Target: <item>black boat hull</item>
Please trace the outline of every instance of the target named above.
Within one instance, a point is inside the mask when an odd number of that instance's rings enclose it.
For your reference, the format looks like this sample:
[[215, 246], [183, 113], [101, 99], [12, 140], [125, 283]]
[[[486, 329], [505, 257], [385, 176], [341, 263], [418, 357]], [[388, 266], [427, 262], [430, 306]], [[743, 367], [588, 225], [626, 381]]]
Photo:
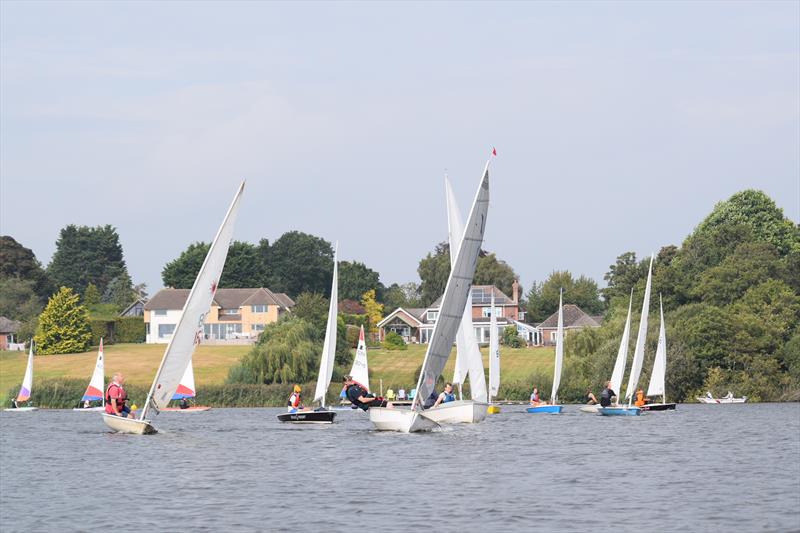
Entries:
[[676, 403], [666, 403], [664, 404], [649, 404], [651, 405], [646, 404], [640, 408], [644, 411], [659, 411], [676, 410]]
[[333, 423], [336, 413], [333, 411], [322, 410], [320, 411], [300, 411], [292, 413], [283, 413], [276, 416], [282, 422], [302, 424], [329, 424]]

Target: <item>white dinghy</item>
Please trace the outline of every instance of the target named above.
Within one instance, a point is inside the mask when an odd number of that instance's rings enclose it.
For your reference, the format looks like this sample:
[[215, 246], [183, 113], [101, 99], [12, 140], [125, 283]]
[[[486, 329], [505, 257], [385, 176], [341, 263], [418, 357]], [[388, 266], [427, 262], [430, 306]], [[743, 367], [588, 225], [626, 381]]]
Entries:
[[369, 408], [370, 419], [378, 430], [386, 430], [406, 432], [414, 432], [430, 430], [436, 427], [437, 423], [428, 416], [429, 411], [422, 411], [422, 403], [431, 393], [449, 358], [458, 328], [463, 318], [465, 305], [470, 297], [471, 287], [484, 234], [489, 201], [489, 162], [487, 161], [476, 193], [463, 236], [460, 240], [445, 289], [438, 318], [428, 345], [416, 388], [417, 392], [410, 409], [390, 408]]
[[298, 410], [293, 408], [286, 413], [282, 413], [276, 416], [282, 422], [305, 424], [332, 424], [337, 412], [327, 409], [325, 403], [325, 398], [331, 381], [335, 358], [337, 338], [338, 302], [338, 243], [334, 246], [333, 269], [333, 274], [329, 305], [329, 309], [326, 330], [315, 393], [314, 401], [320, 403], [320, 407], [314, 410], [308, 409]]
[[706, 397], [695, 397], [700, 403], [711, 404], [738, 404], [745, 403], [747, 399], [747, 396], [739, 397], [735, 397], [731, 391], [728, 391], [725, 397], [720, 398], [716, 398], [710, 393], [712, 392], [707, 392]]
[[[486, 418], [488, 403], [485, 377], [482, 357], [474, 331], [472, 319], [472, 299], [470, 294], [465, 305], [456, 338], [456, 358], [453, 382], [459, 389], [459, 401], [447, 402], [426, 410], [425, 415], [441, 424], [464, 423], [476, 423]], [[445, 176], [451, 266], [454, 262], [457, 248], [463, 234], [463, 225], [461, 217], [449, 179]], [[471, 400], [464, 400], [460, 390], [469, 375]]]
[[101, 401], [101, 406], [95, 406], [73, 408], [73, 411], [93, 412], [104, 411], [105, 407], [104, 380], [104, 359], [103, 338], [101, 337], [96, 363], [90, 382], [80, 402], [86, 402]]
[[14, 407], [4, 409], [4, 411], [11, 412], [26, 412], [37, 411], [39, 407], [29, 406], [20, 406], [20, 402], [30, 402], [32, 387], [32, 380], [34, 352], [34, 343], [31, 338], [26, 369], [20, 390], [17, 396], [14, 400]]
[[545, 404], [534, 405], [526, 409], [526, 412], [534, 414], [540, 413], [549, 414], [560, 414], [563, 406], [558, 404], [558, 391], [560, 384], [563, 363], [564, 343], [563, 312], [563, 287], [560, 291], [555, 353], [554, 366], [554, 375], [551, 393], [550, 402]]
[[[192, 362], [191, 358], [185, 372], [172, 398], [173, 401], [194, 398], [196, 395], [196, 390]], [[159, 410], [162, 412], [171, 412], [192, 413], [209, 411], [212, 407], [206, 406], [190, 405], [187, 407], [166, 407]]]
[[132, 434], [152, 434], [157, 432], [146, 417], [150, 407], [157, 412], [168, 406], [190, 362], [196, 345], [200, 343], [203, 333], [204, 320], [210, 309], [226, 259], [244, 186], [242, 181], [211, 245], [187, 299], [182, 312], [155, 376], [139, 418], [125, 418], [106, 413], [102, 414], [105, 424], [116, 432]]
[[351, 369], [350, 374], [355, 381], [365, 387], [369, 392], [369, 377], [367, 355], [364, 327], [363, 324], [360, 328], [359, 337], [356, 353]]

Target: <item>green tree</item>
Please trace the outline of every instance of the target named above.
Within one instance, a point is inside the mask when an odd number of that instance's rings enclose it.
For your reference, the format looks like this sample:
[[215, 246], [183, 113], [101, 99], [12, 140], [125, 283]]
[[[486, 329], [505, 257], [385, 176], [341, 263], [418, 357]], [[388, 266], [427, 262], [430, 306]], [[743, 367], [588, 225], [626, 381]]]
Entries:
[[375, 290], [374, 289], [364, 292], [361, 298], [361, 305], [365, 308], [365, 313], [369, 318], [369, 331], [374, 332], [378, 331], [376, 326], [382, 319], [383, 305], [376, 301]]
[[363, 263], [355, 261], [340, 261], [338, 274], [339, 284], [339, 299], [342, 300], [348, 299], [358, 301], [363, 294], [370, 290], [375, 291], [379, 300], [383, 292], [383, 287], [379, 280], [379, 273], [369, 268]]
[[750, 242], [739, 245], [729, 256], [722, 260], [719, 264], [704, 271], [692, 291], [693, 296], [712, 305], [724, 305], [738, 300], [751, 287], [769, 279], [781, 277], [783, 265], [774, 246], [765, 242]]
[[0, 236], [0, 279], [18, 279], [33, 282], [33, 290], [43, 304], [54, 290], [52, 282], [31, 250], [23, 246], [10, 236]]
[[90, 307], [99, 304], [101, 300], [101, 296], [99, 291], [95, 285], [90, 282], [84, 291], [82, 301], [85, 306]]
[[422, 307], [423, 305], [420, 298], [419, 285], [413, 282], [411, 282], [401, 285], [394, 283], [384, 291], [384, 309], [386, 316], [399, 307], [406, 308], [404, 309]]
[[71, 288], [61, 287], [57, 293], [52, 296], [44, 310], [40, 315], [37, 330], [34, 339], [37, 345], [39, 354], [52, 354], [84, 352], [89, 349], [92, 336], [87, 309], [80, 304], [80, 298]]
[[270, 246], [267, 254], [270, 268], [268, 285], [272, 290], [286, 293], [293, 297], [305, 292], [313, 292], [323, 294], [329, 293], [331, 283], [333, 266], [333, 252], [331, 244], [323, 239], [312, 235], [297, 231], [286, 232]]
[[101, 292], [105, 291], [108, 284], [112, 279], [127, 271], [123, 256], [123, 252], [116, 229], [110, 225], [93, 227], [69, 225], [61, 230], [59, 238], [56, 243], [56, 250], [47, 271], [54, 283], [58, 286], [69, 287], [82, 294], [89, 282], [94, 283]]
[[590, 315], [600, 314], [604, 307], [600, 299], [598, 286], [593, 280], [582, 275], [575, 280], [569, 271], [553, 271], [545, 282], [541, 283], [534, 282], [526, 297], [527, 319], [533, 322], [540, 322], [544, 320], [558, 309], [560, 291], [563, 287], [563, 298], [565, 304], [574, 304]]
[[316, 331], [322, 331], [324, 337], [324, 332], [326, 327], [329, 308], [329, 300], [320, 294], [306, 292], [299, 295], [295, 300], [295, 305], [292, 309], [292, 314], [312, 325]]
[[123, 272], [112, 280], [108, 285], [102, 297], [102, 302], [115, 305], [119, 312], [132, 303], [138, 296], [137, 292], [134, 290], [132, 281], [127, 272]]
[[34, 280], [24, 279], [13, 277], [6, 278], [0, 277], [0, 315], [10, 319], [26, 322], [40, 313], [43, 306], [35, 291], [36, 284]]
[[618, 256], [614, 265], [610, 265], [609, 270], [605, 275], [604, 279], [607, 283], [607, 287], [602, 290], [602, 295], [606, 302], [610, 302], [613, 297], [622, 297], [627, 298], [632, 288], [636, 286], [640, 279], [646, 278], [648, 265], [643, 262], [637, 262], [635, 252], [627, 252]]
[[[234, 241], [229, 248], [223, 272], [219, 281], [219, 288], [243, 288], [258, 287], [263, 285], [266, 277], [262, 254], [259, 248], [249, 243], [238, 241]], [[210, 244], [202, 242], [197, 242], [192, 244], [175, 259], [166, 264], [162, 272], [162, 279], [166, 287], [179, 288], [191, 288], [210, 248]]]
[[511, 296], [513, 291], [513, 283], [517, 276], [513, 269], [504, 260], [498, 260], [495, 253], [487, 253], [479, 258], [473, 283], [476, 285], [494, 285], [500, 289], [504, 294]]
[[317, 378], [322, 347], [321, 342], [316, 340], [317, 336], [314, 325], [298, 317], [292, 317], [266, 326], [259, 339], [248, 354], [242, 360], [241, 365], [246, 369], [246, 373], [252, 376], [260, 383], [304, 383]]

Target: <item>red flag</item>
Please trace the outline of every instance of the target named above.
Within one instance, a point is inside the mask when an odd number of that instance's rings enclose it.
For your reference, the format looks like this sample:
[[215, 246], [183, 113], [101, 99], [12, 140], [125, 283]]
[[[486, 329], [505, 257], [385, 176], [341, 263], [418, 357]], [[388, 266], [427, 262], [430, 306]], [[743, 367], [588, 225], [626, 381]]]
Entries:
[[496, 148], [493, 147], [492, 154], [493, 156], [497, 156]]

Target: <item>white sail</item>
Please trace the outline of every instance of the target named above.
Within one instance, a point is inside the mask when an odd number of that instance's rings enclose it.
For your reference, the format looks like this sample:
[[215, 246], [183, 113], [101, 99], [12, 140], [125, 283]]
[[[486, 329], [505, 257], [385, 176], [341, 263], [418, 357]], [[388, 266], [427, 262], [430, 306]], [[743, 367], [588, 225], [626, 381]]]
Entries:
[[651, 258], [646, 285], [640, 322], [631, 371], [627, 385], [625, 399], [630, 401], [635, 393], [638, 383], [644, 358], [645, 344], [647, 332], [650, 294], [651, 294], [652, 268], [654, 257], [654, 253]]
[[81, 400], [82, 401], [95, 401], [102, 400], [104, 405], [105, 394], [104, 393], [104, 357], [103, 338], [101, 338], [95, 367], [89, 384]]
[[350, 373], [354, 380], [370, 390], [368, 372], [367, 353], [365, 339], [364, 327], [361, 325], [356, 353]]
[[19, 402], [29, 401], [32, 391], [32, 377], [34, 353], [34, 344], [31, 339], [30, 344], [28, 359], [25, 373], [23, 379], [20, 391], [16, 400]]
[[450, 272], [442, 300], [438, 318], [426, 352], [419, 378], [414, 406], [415, 410], [430, 395], [448, 360], [457, 331], [463, 319], [465, 306], [471, 295], [471, 287], [484, 234], [489, 200], [489, 175], [487, 162], [469, 215], [463, 237], [460, 241], [457, 253]]
[[196, 396], [196, 391], [193, 370], [192, 360], [190, 359], [186, 369], [172, 398], [174, 400], [179, 400], [185, 398], [192, 398]]
[[563, 290], [561, 288], [560, 293], [557, 330], [556, 335], [555, 362], [554, 367], [554, 375], [551, 396], [551, 404], [556, 405], [558, 396], [557, 395], [561, 377], [563, 362], [563, 353], [564, 349], [563, 345], [564, 341], [563, 318]]
[[244, 185], [242, 181], [211, 245], [187, 299], [171, 339], [166, 349], [152, 385], [140, 419], [144, 420], [151, 403], [158, 409], [166, 407], [172, 398], [186, 370], [196, 346], [202, 339], [204, 320], [209, 311], [221, 276], [232, 237], [240, 200]]
[[[487, 399], [486, 383], [481, 352], [475, 334], [472, 319], [472, 299], [470, 290], [470, 296], [466, 301], [456, 338], [456, 358], [452, 383], [460, 385], [464, 383], [469, 374], [471, 396], [473, 400], [486, 403]], [[448, 218], [449, 242], [451, 266], [454, 262], [458, 245], [463, 235], [463, 226], [460, 214], [449, 179], [445, 175], [446, 194]]]
[[314, 401], [318, 401], [324, 406], [325, 398], [331, 379], [333, 370], [337, 340], [338, 284], [338, 243], [334, 246], [333, 269], [333, 274], [326, 331], [320, 363], [320, 368], [315, 392]]
[[632, 305], [632, 300], [633, 290], [632, 288], [629, 303], [629, 307], [626, 321], [611, 379], [611, 388], [617, 395], [618, 399], [621, 398], [621, 388], [626, 364], [629, 345]]
[[648, 388], [647, 396], [656, 396], [661, 395], [665, 404], [665, 385], [666, 363], [666, 344], [665, 325], [663, 311], [663, 302], [660, 297], [660, 325], [658, 342], [651, 377]]
[[489, 347], [489, 400], [496, 397], [499, 391], [500, 381], [500, 360], [499, 337], [496, 314], [494, 290], [492, 291], [491, 300], [490, 334]]

